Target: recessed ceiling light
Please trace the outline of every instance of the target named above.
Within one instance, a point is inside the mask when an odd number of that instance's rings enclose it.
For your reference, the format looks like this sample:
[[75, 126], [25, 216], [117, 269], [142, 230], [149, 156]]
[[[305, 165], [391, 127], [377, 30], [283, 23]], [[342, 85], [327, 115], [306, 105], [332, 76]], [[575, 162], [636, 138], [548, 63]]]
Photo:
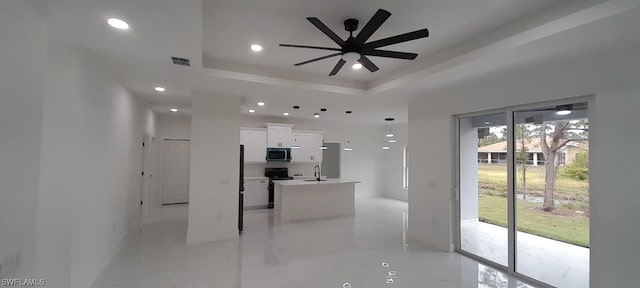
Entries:
[[326, 150], [329, 148], [326, 146], [320, 146], [319, 149], [322, 150]]
[[253, 109], [249, 109], [248, 112], [251, 113], [255, 113], [255, 110]]
[[126, 30], [130, 28], [129, 24], [123, 20], [118, 18], [109, 18], [107, 21], [108, 24], [113, 27], [117, 29], [124, 30]]
[[383, 146], [382, 149], [385, 150], [390, 150], [390, 147], [388, 146]]
[[176, 108], [171, 108], [170, 111], [173, 112], [178, 112], [178, 109]]
[[488, 125], [492, 123], [489, 121], [484, 122], [485, 125]]
[[263, 50], [263, 47], [261, 45], [257, 44], [252, 44], [250, 47], [252, 51], [257, 52], [259, 52]]
[[288, 112], [284, 112], [283, 115], [285, 116], [289, 116], [289, 113]]
[[398, 141], [395, 139], [392, 139], [388, 140], [388, 143], [395, 143]]
[[352, 151], [353, 149], [349, 147], [346, 147], [345, 146], [344, 151]]
[[295, 146], [291, 146], [291, 149], [299, 149], [302, 147], [298, 146], [294, 145]]
[[262, 106], [266, 105], [265, 104], [264, 102], [257, 102], [257, 105]]
[[386, 134], [386, 137], [389, 138], [394, 137], [394, 134], [389, 133], [391, 134]]
[[570, 114], [573, 112], [570, 110], [559, 110], [561, 111], [557, 111], [556, 114], [561, 116], [565, 116]]
[[359, 63], [356, 63], [352, 65], [352, 69], [358, 70], [362, 68], [363, 66], [363, 65]]
[[154, 89], [155, 91], [160, 92], [165, 92], [166, 90], [166, 88], [160, 86], [156, 86]]
[[315, 118], [319, 118], [320, 116], [320, 114], [318, 113], [314, 113], [313, 117]]

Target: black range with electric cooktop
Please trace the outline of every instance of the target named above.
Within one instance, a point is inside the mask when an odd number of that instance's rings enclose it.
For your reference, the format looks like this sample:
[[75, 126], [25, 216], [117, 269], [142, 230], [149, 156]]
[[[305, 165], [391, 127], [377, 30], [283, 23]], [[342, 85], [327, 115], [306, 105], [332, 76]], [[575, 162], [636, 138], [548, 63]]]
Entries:
[[276, 180], [292, 180], [295, 178], [288, 176], [288, 168], [265, 168], [265, 177], [269, 177], [268, 191], [269, 195], [269, 199], [268, 208], [273, 210], [274, 206], [274, 191], [275, 189], [273, 181]]

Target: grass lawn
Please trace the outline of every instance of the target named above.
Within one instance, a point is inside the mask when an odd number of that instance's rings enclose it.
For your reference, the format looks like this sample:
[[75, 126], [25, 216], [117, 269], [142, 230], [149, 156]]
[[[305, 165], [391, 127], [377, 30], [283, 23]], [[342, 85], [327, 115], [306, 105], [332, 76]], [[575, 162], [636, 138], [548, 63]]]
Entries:
[[[500, 191], [507, 191], [507, 166], [498, 164], [479, 164], [479, 182], [482, 186], [487, 185]], [[573, 194], [584, 197], [588, 196], [589, 190], [589, 181], [576, 180], [565, 176], [559, 172], [556, 181], [556, 191], [563, 194]], [[545, 182], [544, 179], [545, 166], [527, 166], [526, 171], [527, 178], [526, 187], [528, 191], [544, 191]], [[522, 187], [521, 169], [519, 165], [516, 174], [516, 184], [519, 191]]]
[[[518, 231], [525, 232], [585, 247], [589, 247], [589, 218], [582, 215], [570, 215], [575, 212], [563, 206], [559, 206], [556, 212], [561, 214], [543, 212], [540, 209], [540, 203], [534, 203], [518, 200], [516, 209], [517, 213], [517, 221]], [[505, 227], [507, 226], [507, 198], [499, 196], [487, 195], [480, 194], [479, 199], [479, 216], [481, 221]]]

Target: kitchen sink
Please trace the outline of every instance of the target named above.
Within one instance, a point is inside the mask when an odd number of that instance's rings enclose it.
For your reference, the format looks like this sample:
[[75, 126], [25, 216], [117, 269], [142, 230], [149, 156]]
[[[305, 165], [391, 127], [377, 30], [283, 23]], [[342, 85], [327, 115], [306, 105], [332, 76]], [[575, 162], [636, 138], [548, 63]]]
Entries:
[[321, 180], [313, 179], [306, 179], [303, 181], [312, 182], [327, 181], [327, 179], [319, 179]]

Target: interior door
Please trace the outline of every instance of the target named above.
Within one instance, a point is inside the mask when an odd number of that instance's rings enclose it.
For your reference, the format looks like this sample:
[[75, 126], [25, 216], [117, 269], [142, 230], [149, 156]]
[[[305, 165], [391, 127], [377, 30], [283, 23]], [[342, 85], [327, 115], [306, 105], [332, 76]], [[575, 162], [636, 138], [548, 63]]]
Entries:
[[163, 144], [163, 204], [168, 204], [187, 203], [189, 199], [189, 179], [190, 157], [190, 140], [175, 140], [165, 139]]

